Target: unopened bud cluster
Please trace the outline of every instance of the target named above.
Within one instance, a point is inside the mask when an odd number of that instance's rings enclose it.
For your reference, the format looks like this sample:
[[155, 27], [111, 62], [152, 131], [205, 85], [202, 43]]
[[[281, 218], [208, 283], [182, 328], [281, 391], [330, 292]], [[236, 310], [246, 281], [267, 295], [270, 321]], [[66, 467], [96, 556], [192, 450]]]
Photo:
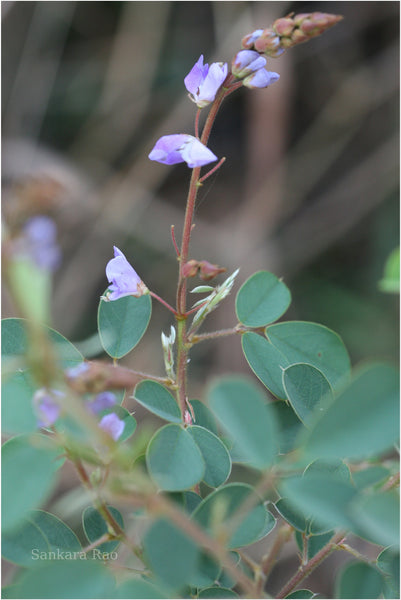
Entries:
[[291, 47], [320, 35], [343, 19], [343, 16], [317, 12], [312, 13], [303, 13], [296, 15], [291, 15], [276, 20], [271, 27], [263, 30], [259, 29], [245, 36], [242, 40], [242, 47], [245, 49], [253, 49], [262, 54], [266, 54], [271, 57], [279, 57], [284, 51], [284, 50]]

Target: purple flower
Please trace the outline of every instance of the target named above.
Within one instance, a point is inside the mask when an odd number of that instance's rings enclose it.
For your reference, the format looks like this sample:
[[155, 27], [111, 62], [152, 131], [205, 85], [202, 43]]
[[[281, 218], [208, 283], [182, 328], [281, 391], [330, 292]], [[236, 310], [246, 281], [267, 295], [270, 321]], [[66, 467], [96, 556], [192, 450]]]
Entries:
[[57, 244], [57, 228], [55, 223], [50, 217], [44, 216], [35, 216], [28, 220], [23, 229], [23, 235], [16, 240], [16, 249], [18, 254], [32, 258], [39, 267], [49, 271], [53, 271], [59, 266], [61, 259], [61, 252]]
[[265, 88], [279, 80], [280, 75], [274, 72], [270, 72], [263, 68], [261, 68], [245, 78], [243, 81], [243, 85], [251, 89], [256, 88]]
[[57, 399], [65, 396], [65, 394], [58, 390], [49, 390], [42, 388], [35, 392], [33, 399], [33, 405], [38, 417], [37, 423], [38, 427], [49, 427], [54, 424], [60, 415], [61, 409]]
[[72, 379], [79, 377], [85, 373], [89, 370], [89, 366], [87, 362], [83, 362], [73, 367], [68, 368], [65, 372], [67, 376], [68, 377]]
[[196, 138], [187, 134], [174, 134], [161, 137], [156, 143], [149, 155], [149, 158], [163, 164], [171, 165], [184, 162], [191, 168], [203, 166], [218, 159], [205, 145], [204, 145]]
[[243, 38], [242, 42], [242, 46], [245, 48], [251, 48], [256, 40], [261, 36], [264, 30], [262, 29], [258, 29], [249, 34]]
[[91, 401], [86, 404], [87, 408], [92, 414], [96, 415], [100, 413], [104, 410], [110, 408], [116, 404], [116, 398], [115, 394], [111, 392], [106, 391], [100, 393]]
[[112, 437], [116, 442], [122, 434], [124, 429], [125, 425], [124, 421], [119, 418], [115, 413], [111, 413], [104, 416], [99, 423], [99, 427]]
[[190, 93], [189, 97], [200, 109], [214, 101], [217, 92], [223, 83], [227, 76], [228, 68], [226, 63], [212, 63], [209, 68], [208, 64], [203, 65], [203, 54], [199, 59], [184, 80], [185, 86]]
[[145, 294], [148, 290], [136, 272], [127, 260], [123, 253], [114, 245], [114, 258], [109, 261], [106, 267], [106, 275], [108, 280], [111, 284], [107, 293], [103, 299], [109, 301], [113, 301], [125, 296], [134, 296], [138, 297]]
[[264, 67], [266, 63], [266, 59], [257, 52], [252, 50], [240, 50], [235, 57], [232, 62], [232, 72], [236, 77], [241, 79], [260, 69]]

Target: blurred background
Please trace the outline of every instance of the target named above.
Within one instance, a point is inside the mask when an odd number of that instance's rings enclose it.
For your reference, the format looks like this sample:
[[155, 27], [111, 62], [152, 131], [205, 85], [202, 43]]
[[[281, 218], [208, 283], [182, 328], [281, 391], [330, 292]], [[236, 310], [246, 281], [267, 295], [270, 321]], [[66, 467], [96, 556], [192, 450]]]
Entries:
[[[49, 214], [56, 220], [63, 259], [53, 281], [52, 326], [77, 344], [96, 334], [97, 301], [107, 286], [105, 267], [116, 244], [126, 255], [146, 284], [170, 303], [174, 303], [177, 265], [169, 231], [173, 223], [179, 239], [190, 171], [185, 164], [169, 167], [152, 162], [146, 157], [161, 134], [192, 133], [196, 106], [189, 100], [182, 80], [202, 53], [206, 62], [230, 61], [240, 48], [241, 37], [255, 29], [266, 27], [286, 13], [320, 10], [344, 15], [344, 20], [324, 35], [268, 61], [267, 69], [280, 73], [280, 81], [266, 90], [241, 90], [226, 99], [208, 145], [216, 155], [228, 157], [225, 164], [201, 187], [190, 258], [209, 260], [232, 271], [240, 266], [237, 289], [250, 274], [263, 268], [283, 277], [294, 298], [285, 318], [320, 322], [342, 335], [354, 365], [373, 358], [398, 362], [398, 297], [378, 290], [386, 259], [399, 242], [399, 2], [2, 2], [2, 155], [3, 217], [7, 229], [35, 214]], [[224, 372], [249, 372], [238, 342], [228, 338], [213, 344], [201, 344], [194, 349], [190, 371], [192, 396], [199, 394], [206, 377]], [[164, 374], [159, 332], [169, 332], [172, 321], [167, 311], [153, 302], [153, 318], [145, 338], [123, 362], [132, 368]], [[205, 331], [234, 325], [234, 295], [210, 317]], [[19, 315], [7, 290], [3, 285], [3, 317]]]

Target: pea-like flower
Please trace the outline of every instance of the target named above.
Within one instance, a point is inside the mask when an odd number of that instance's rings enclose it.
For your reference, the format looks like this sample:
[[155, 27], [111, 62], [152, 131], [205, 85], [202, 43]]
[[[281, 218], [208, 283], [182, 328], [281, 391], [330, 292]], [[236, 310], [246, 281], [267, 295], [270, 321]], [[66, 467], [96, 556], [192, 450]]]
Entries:
[[59, 417], [61, 412], [61, 408], [57, 399], [60, 399], [66, 395], [58, 390], [41, 388], [34, 393], [33, 400], [33, 405], [38, 418], [37, 423], [38, 427], [49, 427], [53, 425]]
[[50, 217], [43, 215], [38, 215], [31, 218], [26, 222], [20, 235], [15, 241], [15, 252], [17, 257], [29, 257], [40, 268], [50, 272], [56, 270], [61, 261], [61, 252], [57, 242], [57, 227], [54, 221]]
[[116, 441], [120, 438], [124, 430], [125, 426], [124, 421], [119, 418], [115, 413], [109, 413], [102, 418], [98, 426], [109, 435]]
[[134, 296], [138, 297], [148, 293], [148, 289], [142, 281], [134, 269], [130, 264], [123, 253], [118, 248], [114, 246], [114, 258], [109, 261], [106, 267], [106, 275], [108, 280], [111, 284], [106, 295], [102, 298], [107, 301], [112, 301], [117, 300], [125, 296]]
[[209, 68], [208, 64], [203, 65], [203, 56], [202, 54], [184, 80], [185, 86], [189, 93], [189, 97], [200, 109], [213, 102], [219, 89], [223, 83], [227, 76], [228, 68], [227, 63], [217, 62], [219, 63], [212, 63]]
[[261, 68], [246, 77], [243, 81], [243, 85], [251, 89], [256, 88], [264, 88], [269, 86], [277, 81], [280, 77], [280, 75], [274, 72], [270, 72], [263, 68]]
[[190, 168], [201, 167], [218, 159], [204, 144], [202, 144], [196, 137], [186, 134], [174, 134], [161, 137], [156, 143], [149, 155], [150, 159], [164, 164], [171, 165], [183, 162], [185, 161]]
[[240, 50], [232, 61], [232, 72], [236, 77], [241, 79], [262, 68], [266, 65], [266, 59], [257, 52], [252, 50]]
[[87, 402], [86, 407], [92, 414], [96, 415], [100, 414], [104, 410], [110, 408], [116, 404], [117, 399], [114, 393], [108, 391], [104, 391], [99, 393], [93, 400]]

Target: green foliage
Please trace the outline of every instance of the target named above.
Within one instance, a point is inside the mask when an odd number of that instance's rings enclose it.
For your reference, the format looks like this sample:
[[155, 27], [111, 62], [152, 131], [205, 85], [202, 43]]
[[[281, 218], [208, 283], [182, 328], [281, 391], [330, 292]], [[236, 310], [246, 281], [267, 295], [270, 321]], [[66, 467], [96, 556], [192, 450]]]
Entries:
[[297, 599], [310, 599], [316, 597], [316, 596], [312, 591], [305, 589], [299, 589], [286, 596], [286, 598]]
[[[27, 332], [27, 323], [24, 319], [11, 318], [2, 320], [1, 336], [3, 369], [4, 373], [2, 385], [2, 428], [4, 432], [14, 434], [35, 432], [37, 428], [37, 419], [33, 411], [32, 400], [34, 394], [38, 387], [27, 364], [26, 358], [29, 351], [29, 340]], [[63, 336], [52, 328], [42, 327], [53, 347], [55, 357], [61, 368], [73, 367], [82, 362], [83, 358], [80, 352]]]
[[144, 295], [140, 297], [127, 296], [111, 302], [100, 300], [98, 311], [98, 328], [101, 341], [104, 349], [111, 357], [119, 359], [126, 355], [139, 343], [147, 328], [150, 320], [152, 307], [150, 295]]
[[177, 491], [189, 489], [201, 481], [205, 473], [205, 464], [200, 450], [194, 439], [187, 430], [176, 424], [170, 424], [163, 427], [156, 432], [149, 443], [146, 454], [147, 467], [152, 478], [161, 489], [168, 491]]
[[334, 332], [325, 326], [309, 322], [293, 321], [271, 325], [266, 328], [266, 335], [271, 344], [286, 357], [288, 364], [304, 363], [309, 364], [321, 371], [334, 389], [346, 381], [350, 374], [350, 360], [346, 349], [340, 337]]
[[7, 441], [2, 447], [2, 524], [3, 530], [8, 532], [20, 526], [32, 509], [38, 507], [46, 498], [50, 492], [55, 482], [55, 473], [62, 463], [58, 458], [60, 451], [49, 438], [39, 434], [23, 435], [15, 437]]
[[288, 399], [295, 412], [303, 423], [307, 426], [313, 419], [315, 414], [324, 410], [329, 402], [332, 400], [332, 390], [330, 385], [324, 375], [316, 368], [308, 364], [299, 363], [286, 368], [283, 373], [283, 385]]
[[190, 426], [187, 430], [193, 438], [201, 452], [205, 465], [205, 472], [202, 480], [211, 487], [217, 487], [225, 482], [229, 476], [231, 471], [231, 458], [226, 448], [219, 438], [205, 428], [198, 426]]
[[291, 364], [284, 355], [276, 347], [263, 337], [253, 332], [247, 332], [242, 337], [242, 347], [244, 355], [254, 373], [273, 395], [281, 399], [286, 399], [286, 394], [282, 382], [282, 371]]
[[221, 587], [209, 587], [201, 590], [198, 596], [199, 599], [234, 599], [240, 597], [236, 593], [229, 589]]
[[233, 377], [219, 379], [211, 386], [208, 392], [209, 404], [223, 427], [235, 442], [241, 453], [251, 466], [260, 469], [264, 469], [272, 463], [276, 452], [276, 433], [277, 429], [272, 407], [266, 403], [266, 399], [263, 393], [252, 382], [240, 377]]
[[115, 583], [114, 579], [109, 570], [104, 565], [97, 561], [76, 559], [78, 560], [67, 560], [49, 561], [36, 568], [28, 570], [21, 578], [17, 586], [17, 597], [21, 599], [52, 599], [56, 598], [65, 599], [92, 599], [113, 598]]
[[391, 293], [400, 293], [400, 247], [393, 249], [387, 260], [385, 265], [383, 277], [379, 283], [379, 289], [384, 292]]
[[372, 599], [379, 598], [382, 592], [383, 586], [383, 578], [380, 572], [375, 568], [368, 564], [360, 562], [353, 562], [342, 569], [337, 580], [337, 586], [336, 597], [340, 599]]
[[182, 421], [181, 413], [176, 401], [170, 392], [160, 384], [151, 380], [143, 380], [135, 386], [134, 396], [135, 400], [154, 414], [165, 420], [172, 422], [179, 423]]
[[130, 579], [121, 584], [117, 589], [114, 598], [121, 599], [132, 599], [151, 600], [155, 598], [162, 599], [168, 598], [159, 588], [149, 582], [139, 578]]
[[323, 414], [317, 417], [310, 430], [304, 434], [304, 452], [309, 457], [343, 457], [361, 459], [389, 450], [399, 437], [399, 405], [398, 376], [395, 370], [390, 366], [384, 365], [374, 365], [359, 372], [347, 387], [341, 391], [337, 397]]
[[[108, 526], [101, 513], [91, 506], [86, 508], [82, 516], [82, 523], [85, 534], [90, 544], [97, 541], [100, 537], [109, 532], [108, 530]], [[101, 553], [109, 553], [113, 552], [120, 542], [118, 540], [101, 543], [97, 548]], [[111, 506], [107, 506], [108, 509], [114, 519], [123, 530], [124, 528], [124, 523], [123, 518], [119, 510]]]
[[41, 560], [49, 560], [50, 552], [54, 552], [57, 556], [59, 551], [62, 555], [67, 552], [81, 552], [81, 546], [76, 536], [70, 528], [57, 517], [47, 512], [39, 510], [34, 510], [23, 520], [17, 528], [3, 534], [2, 539], [2, 556], [7, 560], [21, 566], [34, 566], [40, 563]]
[[251, 276], [242, 286], [239, 291], [236, 298], [236, 311], [238, 319], [241, 323], [249, 327], [262, 327], [277, 320], [287, 309], [291, 301], [291, 295], [286, 285], [273, 274], [266, 271], [260, 271]]
[[200, 553], [198, 548], [194, 542], [185, 534], [163, 518], [155, 521], [147, 532], [144, 539], [144, 549], [146, 558], [148, 563], [156, 577], [171, 591], [180, 589], [184, 586], [188, 584], [192, 577], [196, 574], [200, 558]]
[[[272, 530], [275, 524], [275, 519], [266, 509], [251, 486], [244, 484], [231, 483], [224, 486], [207, 496], [199, 505], [193, 513], [193, 518], [213, 535], [218, 536], [221, 531], [228, 536], [227, 548], [232, 549], [248, 545], [262, 538]], [[244, 510], [245, 502], [250, 502], [251, 510]], [[241, 513], [241, 506], [244, 511]]]
[[400, 595], [400, 556], [399, 551], [397, 551], [395, 547], [387, 547], [378, 555], [376, 563], [377, 565], [384, 575], [384, 598], [398, 598]]

